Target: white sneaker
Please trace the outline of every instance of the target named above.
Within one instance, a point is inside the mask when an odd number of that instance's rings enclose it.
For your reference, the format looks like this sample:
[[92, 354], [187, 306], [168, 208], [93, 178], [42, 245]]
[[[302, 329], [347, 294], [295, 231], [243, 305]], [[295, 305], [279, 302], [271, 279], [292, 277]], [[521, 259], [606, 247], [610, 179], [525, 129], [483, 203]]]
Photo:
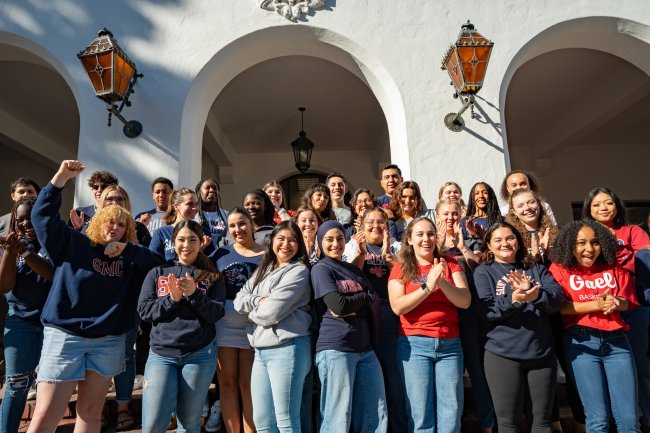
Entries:
[[134, 381], [134, 383], [133, 390], [143, 389], [144, 377], [143, 375], [136, 375]]
[[36, 397], [36, 386], [34, 385], [33, 384], [31, 388], [30, 386], [29, 392], [28, 390], [27, 400], [34, 400]]
[[219, 431], [222, 427], [221, 412], [220, 402], [219, 400], [215, 402], [211, 408], [210, 413], [205, 425], [205, 431], [212, 433]]

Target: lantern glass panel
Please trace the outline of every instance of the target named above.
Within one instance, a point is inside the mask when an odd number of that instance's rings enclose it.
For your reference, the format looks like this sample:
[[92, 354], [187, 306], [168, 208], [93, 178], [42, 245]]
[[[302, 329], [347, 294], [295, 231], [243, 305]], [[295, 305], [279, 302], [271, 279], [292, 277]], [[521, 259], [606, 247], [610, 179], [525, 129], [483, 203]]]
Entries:
[[105, 52], [100, 54], [84, 56], [81, 60], [83, 65], [90, 79], [95, 91], [98, 95], [112, 92], [112, 75], [113, 71], [112, 66], [112, 52]]
[[135, 71], [134, 67], [123, 59], [123, 58], [115, 54], [114, 82], [115, 86], [114, 90], [118, 95], [121, 99], [125, 97], [128, 89], [129, 83]]

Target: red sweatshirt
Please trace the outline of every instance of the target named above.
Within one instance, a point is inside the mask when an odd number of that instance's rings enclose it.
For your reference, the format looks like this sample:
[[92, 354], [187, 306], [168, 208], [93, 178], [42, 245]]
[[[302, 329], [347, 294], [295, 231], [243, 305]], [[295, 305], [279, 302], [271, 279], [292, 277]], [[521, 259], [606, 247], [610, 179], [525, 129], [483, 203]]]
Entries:
[[617, 241], [617, 260], [618, 264], [633, 275], [634, 275], [634, 256], [636, 252], [648, 245], [650, 245], [650, 238], [646, 232], [641, 227], [634, 225], [626, 225], [615, 229], [614, 233]]
[[[630, 309], [638, 305], [634, 285], [627, 271], [618, 266], [613, 267], [605, 265], [597, 264], [589, 268], [579, 267], [572, 269], [567, 269], [557, 263], [553, 263], [548, 270], [563, 289], [566, 299], [575, 303], [592, 301], [597, 300], [599, 295], [609, 289], [611, 294], [625, 298], [630, 304]], [[601, 311], [596, 312], [562, 315], [566, 329], [578, 325], [606, 331], [611, 331], [621, 329], [628, 330], [629, 326], [621, 318], [619, 311], [614, 311], [606, 315]]]

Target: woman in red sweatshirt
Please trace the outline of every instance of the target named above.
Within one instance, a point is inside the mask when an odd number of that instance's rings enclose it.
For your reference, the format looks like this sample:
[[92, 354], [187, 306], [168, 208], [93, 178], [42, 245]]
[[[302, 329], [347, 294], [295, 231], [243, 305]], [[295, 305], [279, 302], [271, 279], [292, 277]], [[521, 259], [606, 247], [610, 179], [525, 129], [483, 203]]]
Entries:
[[586, 431], [591, 432], [609, 432], [610, 413], [614, 418], [618, 432], [640, 432], [637, 407], [637, 388], [635, 364], [625, 332], [629, 327], [621, 318], [620, 313], [637, 304], [634, 286], [628, 273], [616, 263], [616, 240], [610, 231], [601, 224], [590, 220], [571, 222], [562, 228], [551, 251], [552, 264], [549, 271], [563, 288], [566, 300], [561, 310], [566, 328], [564, 346], [570, 374], [575, 380], [586, 413]]

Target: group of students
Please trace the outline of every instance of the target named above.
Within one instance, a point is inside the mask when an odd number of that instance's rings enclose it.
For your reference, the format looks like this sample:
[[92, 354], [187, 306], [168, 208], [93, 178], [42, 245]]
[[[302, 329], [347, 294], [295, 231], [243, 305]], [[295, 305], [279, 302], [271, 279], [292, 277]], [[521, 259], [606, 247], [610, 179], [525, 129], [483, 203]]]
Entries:
[[[96, 196], [96, 205], [71, 211], [69, 224], [59, 218], [63, 186], [85, 170], [80, 161], [63, 161], [57, 173], [36, 197], [18, 198], [12, 210], [0, 265], [0, 287], [9, 302], [4, 344], [7, 384], [0, 414], [1, 431], [16, 432], [31, 383], [37, 381], [36, 406], [28, 432], [54, 432], [71, 396], [77, 387], [77, 431], [99, 432], [102, 424], [102, 409], [110, 382], [114, 377], [118, 407], [118, 427], [130, 428], [134, 423], [128, 407], [135, 374], [134, 342], [147, 350], [142, 408], [142, 432], [164, 432], [174, 414], [180, 431], [200, 432], [209, 387], [216, 369], [220, 396], [211, 413], [222, 416], [227, 432], [308, 432], [316, 417], [318, 432], [460, 432], [464, 398], [463, 375], [467, 368], [483, 431], [518, 432], [525, 416], [533, 432], [561, 431], [556, 391], [558, 361], [567, 375], [568, 395], [578, 430], [605, 433], [613, 420], [618, 432], [640, 432], [638, 405], [646, 423], [650, 418], [650, 366], [648, 362], [648, 326], [650, 317], [650, 238], [640, 227], [627, 224], [621, 199], [605, 187], [592, 190], [585, 199], [582, 218], [558, 229], [550, 206], [539, 196], [539, 184], [532, 174], [516, 169], [505, 176], [500, 192], [509, 205], [500, 210], [494, 190], [483, 181], [472, 186], [466, 206], [459, 185], [450, 181], [441, 186], [434, 210], [426, 207], [417, 182], [403, 180], [398, 166], [385, 166], [379, 179], [386, 194], [376, 199], [370, 189], [357, 189], [346, 206], [347, 180], [338, 172], [306, 191], [299, 209], [285, 209], [282, 187], [273, 181], [244, 195], [241, 205], [226, 212], [220, 206], [218, 182], [206, 178], [193, 189], [176, 189], [163, 177], [152, 182], [155, 208], [133, 218], [128, 194], [108, 172], [94, 173], [88, 181]], [[313, 389], [319, 390], [318, 414], [311, 416]]]

